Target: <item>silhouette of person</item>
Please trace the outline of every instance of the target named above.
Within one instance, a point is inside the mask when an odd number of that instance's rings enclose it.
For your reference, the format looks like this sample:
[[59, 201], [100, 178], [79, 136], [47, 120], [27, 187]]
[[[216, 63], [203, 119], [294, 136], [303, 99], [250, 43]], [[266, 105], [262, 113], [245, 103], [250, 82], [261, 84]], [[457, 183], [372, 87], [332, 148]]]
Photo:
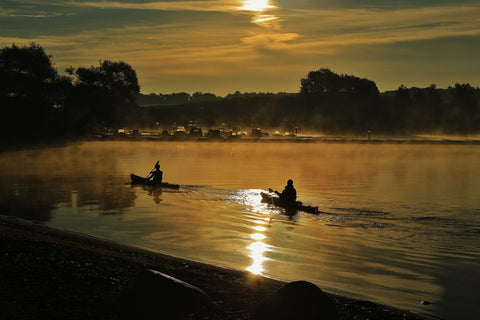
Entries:
[[155, 165], [155, 168], [146, 179], [151, 180], [154, 182], [158, 183], [162, 182], [163, 176], [163, 171], [160, 170], [160, 168], [159, 161], [157, 161]]
[[287, 204], [294, 205], [296, 202], [296, 197], [297, 195], [296, 190], [293, 185], [293, 181], [294, 180], [290, 179], [287, 182], [287, 184], [281, 194], [277, 191], [275, 191], [282, 201], [286, 203]]

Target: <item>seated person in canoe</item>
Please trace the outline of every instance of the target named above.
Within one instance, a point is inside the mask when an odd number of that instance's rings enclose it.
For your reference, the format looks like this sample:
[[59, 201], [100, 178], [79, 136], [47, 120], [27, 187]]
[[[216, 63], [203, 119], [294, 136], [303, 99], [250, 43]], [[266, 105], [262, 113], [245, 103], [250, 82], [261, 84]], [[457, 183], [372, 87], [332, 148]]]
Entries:
[[152, 181], [156, 183], [161, 183], [163, 178], [163, 171], [160, 170], [160, 168], [159, 161], [157, 161], [154, 168], [147, 177], [147, 180]]
[[287, 182], [287, 184], [282, 192], [274, 191], [280, 198], [285, 204], [291, 205], [295, 205], [296, 203], [296, 199], [297, 195], [296, 190], [293, 185], [293, 181], [294, 180], [290, 179]]

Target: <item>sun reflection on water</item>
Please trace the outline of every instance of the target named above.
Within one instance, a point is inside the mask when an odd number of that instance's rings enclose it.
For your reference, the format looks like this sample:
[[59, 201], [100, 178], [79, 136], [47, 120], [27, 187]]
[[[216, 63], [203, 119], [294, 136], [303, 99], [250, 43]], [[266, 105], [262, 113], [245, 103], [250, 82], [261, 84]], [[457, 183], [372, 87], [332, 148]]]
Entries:
[[247, 248], [249, 252], [249, 257], [253, 260], [251, 265], [245, 269], [253, 274], [260, 275], [264, 272], [264, 263], [270, 259], [266, 257], [265, 258], [264, 253], [270, 250], [270, 246], [261, 241], [255, 241], [250, 244]]
[[265, 253], [272, 250], [272, 248], [269, 244], [265, 243], [268, 239], [266, 233], [271, 222], [270, 211], [266, 210], [267, 205], [261, 202], [262, 198], [260, 192], [264, 190], [256, 189], [246, 189], [242, 190], [236, 190], [234, 194], [231, 195], [230, 199], [231, 201], [243, 204], [252, 213], [250, 223], [251, 232], [249, 232], [249, 238], [252, 240], [246, 248], [247, 256], [252, 259], [252, 264], [245, 269], [253, 274], [260, 275], [265, 272], [265, 262], [271, 259], [265, 256]]
[[250, 235], [251, 238], [258, 241], [264, 240], [267, 237], [264, 234], [260, 233], [254, 233]]
[[[269, 260], [264, 254], [271, 250], [270, 246], [263, 241], [267, 239], [267, 237], [264, 233], [268, 229], [261, 225], [255, 225], [251, 227], [254, 232], [250, 234], [250, 238], [255, 240], [247, 246], [248, 255], [252, 260], [252, 264], [245, 269], [254, 274], [260, 275], [265, 271], [264, 263]], [[269, 222], [263, 220], [257, 220], [253, 222], [260, 224], [265, 224]], [[268, 220], [270, 218], [265, 218]]]
[[[261, 226], [255, 226], [251, 229], [257, 230], [255, 231], [263, 232], [267, 230], [265, 227]], [[259, 221], [260, 223], [264, 223], [266, 221], [256, 220]]]

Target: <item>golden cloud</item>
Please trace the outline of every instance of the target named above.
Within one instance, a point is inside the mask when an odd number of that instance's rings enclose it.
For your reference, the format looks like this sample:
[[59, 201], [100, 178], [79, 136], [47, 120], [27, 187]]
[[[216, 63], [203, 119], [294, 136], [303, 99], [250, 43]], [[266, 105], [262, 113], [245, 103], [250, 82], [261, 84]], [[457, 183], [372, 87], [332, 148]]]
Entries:
[[448, 37], [480, 35], [480, 6], [460, 7], [450, 7], [442, 6], [436, 7], [382, 11], [377, 10], [355, 9], [303, 11], [290, 12], [287, 16], [289, 23], [296, 26], [297, 31], [301, 34], [308, 34], [304, 43], [298, 46], [313, 47], [346, 46], [350, 45], [387, 43], [396, 42], [435, 39]]
[[288, 48], [287, 42], [292, 41], [300, 37], [300, 35], [296, 33], [265, 33], [263, 34], [258, 34], [247, 37], [241, 39], [243, 43], [251, 46], [271, 49], [275, 50], [279, 50]]
[[69, 6], [88, 7], [106, 9], [128, 9], [151, 10], [178, 11], [209, 11], [230, 12], [238, 7], [240, 1], [229, 0], [231, 1], [215, 0], [208, 1], [156, 1], [144, 3], [130, 3], [114, 1], [85, 2], [71, 1], [66, 1], [65, 4]]

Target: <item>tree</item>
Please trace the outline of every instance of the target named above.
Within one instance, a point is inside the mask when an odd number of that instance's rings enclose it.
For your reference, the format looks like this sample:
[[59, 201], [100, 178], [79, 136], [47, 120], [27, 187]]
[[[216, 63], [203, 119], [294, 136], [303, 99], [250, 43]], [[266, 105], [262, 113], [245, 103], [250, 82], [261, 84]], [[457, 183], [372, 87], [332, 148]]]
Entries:
[[467, 112], [471, 112], [475, 111], [477, 103], [476, 101], [474, 89], [469, 83], [463, 84], [456, 83], [454, 88], [450, 87], [449, 86], [449, 90], [453, 98], [455, 104], [463, 108]]
[[100, 66], [96, 67], [92, 66], [88, 68], [81, 67], [74, 71], [72, 67], [66, 71], [76, 78], [74, 82], [75, 90], [74, 98], [71, 102], [72, 106], [79, 112], [87, 116], [98, 125], [106, 126], [114, 128], [118, 128], [122, 123], [122, 118], [136, 108], [135, 99], [140, 90], [137, 77], [136, 72], [130, 65], [124, 62], [114, 62], [106, 60], [100, 62]]
[[51, 56], [47, 55], [42, 47], [34, 43], [27, 46], [18, 46], [14, 44], [10, 47], [5, 47], [0, 50], [0, 104], [3, 110], [2, 122], [0, 126], [16, 140], [32, 140], [39, 137], [41, 133], [52, 133], [51, 121], [56, 108], [63, 105], [65, 97], [64, 93], [70, 83], [67, 78], [59, 76], [51, 60]]
[[10, 47], [2, 48], [0, 52], [0, 78], [1, 84], [0, 88], [2, 96], [32, 98], [38, 99], [47, 97], [50, 89], [58, 76], [57, 72], [53, 67], [50, 58], [40, 46], [32, 43], [28, 46], [19, 47], [14, 44]]
[[322, 68], [317, 71], [310, 72], [307, 77], [301, 79], [301, 87], [300, 91], [302, 94], [313, 95], [359, 95], [367, 97], [372, 96], [379, 96], [379, 91], [375, 83], [370, 80], [349, 75], [339, 75], [326, 68]]
[[450, 114], [450, 125], [456, 132], [467, 133], [477, 130], [480, 125], [480, 111], [477, 105], [475, 94], [475, 90], [469, 83], [463, 84], [456, 83], [454, 87], [449, 87], [449, 91], [453, 99]]
[[210, 101], [217, 99], [217, 96], [211, 93], [208, 93], [196, 92], [192, 95], [191, 100], [191, 102], [196, 102], [194, 103]]
[[300, 92], [303, 94], [308, 94], [312, 95], [317, 94], [324, 94], [335, 90], [338, 85], [338, 81], [339, 79], [338, 75], [334, 73], [330, 70], [326, 68], [322, 68], [317, 71], [313, 71], [308, 74], [307, 78], [301, 78], [301, 88]]

